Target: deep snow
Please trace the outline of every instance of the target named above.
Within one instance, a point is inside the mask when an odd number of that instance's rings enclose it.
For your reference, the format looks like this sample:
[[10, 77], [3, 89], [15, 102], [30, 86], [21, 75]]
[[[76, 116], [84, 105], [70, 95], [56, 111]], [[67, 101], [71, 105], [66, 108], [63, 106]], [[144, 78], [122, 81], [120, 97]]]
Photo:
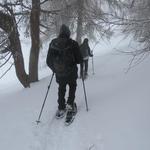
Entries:
[[[150, 150], [150, 108], [149, 110], [150, 102], [149, 100], [150, 96], [149, 92], [150, 86], [149, 81], [150, 73], [149, 68], [150, 60], [147, 59], [131, 70], [126, 74], [130, 58], [121, 54], [116, 56], [116, 52], [112, 50], [114, 46], [120, 47], [118, 46], [115, 38], [113, 41], [113, 46], [107, 43], [101, 43], [101, 46], [96, 46], [94, 55], [95, 75], [92, 74], [91, 58], [89, 62], [89, 77], [85, 82], [88, 100], [89, 112], [86, 112], [82, 81], [78, 78], [78, 86], [76, 96], [76, 100], [78, 107], [78, 113], [73, 123], [67, 127], [64, 124], [64, 119], [60, 120], [56, 120], [54, 116], [57, 108], [57, 90], [58, 86], [54, 78], [41, 119], [41, 124], [37, 125], [35, 121], [37, 120], [46, 92], [51, 75], [50, 69], [45, 68], [42, 74], [42, 68], [41, 71], [40, 81], [31, 85], [31, 88], [23, 89], [19, 82], [15, 78], [13, 74], [12, 75], [14, 82], [8, 78], [6, 83], [7, 75], [5, 80], [0, 81], [1, 86], [0, 89], [0, 116], [1, 120], [0, 127], [0, 149], [5, 150], [75, 150]], [[128, 48], [127, 43], [124, 41], [121, 48], [126, 49]]]

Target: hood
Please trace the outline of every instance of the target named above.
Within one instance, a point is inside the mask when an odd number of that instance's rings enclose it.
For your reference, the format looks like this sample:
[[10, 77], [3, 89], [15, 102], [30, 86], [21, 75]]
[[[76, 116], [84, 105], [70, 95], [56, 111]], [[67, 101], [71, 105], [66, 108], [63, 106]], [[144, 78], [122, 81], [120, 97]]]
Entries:
[[64, 37], [69, 38], [70, 36], [70, 32], [69, 27], [63, 24], [60, 28], [59, 37]]

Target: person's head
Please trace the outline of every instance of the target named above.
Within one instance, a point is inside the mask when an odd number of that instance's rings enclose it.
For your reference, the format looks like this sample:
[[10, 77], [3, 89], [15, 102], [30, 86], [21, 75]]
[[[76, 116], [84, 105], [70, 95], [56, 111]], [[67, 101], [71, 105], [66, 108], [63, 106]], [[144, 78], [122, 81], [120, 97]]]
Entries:
[[88, 43], [88, 38], [85, 38], [83, 42], [86, 43]]
[[59, 37], [62, 37], [69, 38], [71, 33], [70, 32], [69, 27], [64, 24], [60, 27]]

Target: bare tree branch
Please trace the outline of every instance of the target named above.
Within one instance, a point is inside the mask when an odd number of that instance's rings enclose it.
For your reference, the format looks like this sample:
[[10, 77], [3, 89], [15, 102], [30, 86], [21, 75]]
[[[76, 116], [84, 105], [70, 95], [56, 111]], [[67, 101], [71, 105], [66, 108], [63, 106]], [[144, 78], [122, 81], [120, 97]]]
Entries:
[[[47, 2], [50, 1], [50, 0], [44, 0], [40, 3], [41, 6], [43, 4]], [[51, 0], [52, 1], [52, 0]]]
[[[0, 68], [4, 66], [10, 59], [12, 55], [11, 53], [10, 55], [2, 65], [0, 65]], [[6, 58], [5, 56], [4, 58]]]
[[0, 79], [2, 79], [8, 72], [10, 70], [14, 64], [13, 62], [8, 69], [3, 73], [4, 74], [0, 76]]
[[41, 9], [40, 11], [43, 13], [52, 14], [58, 14], [58, 12], [62, 11], [60, 10], [52, 10], [48, 11], [50, 10], [45, 10]]
[[40, 26], [46, 29], [49, 29], [49, 27], [44, 25], [40, 23]]
[[22, 15], [20, 16], [25, 15], [29, 15], [31, 13], [27, 10], [25, 11], [19, 12], [15, 12], [14, 15], [17, 16]]

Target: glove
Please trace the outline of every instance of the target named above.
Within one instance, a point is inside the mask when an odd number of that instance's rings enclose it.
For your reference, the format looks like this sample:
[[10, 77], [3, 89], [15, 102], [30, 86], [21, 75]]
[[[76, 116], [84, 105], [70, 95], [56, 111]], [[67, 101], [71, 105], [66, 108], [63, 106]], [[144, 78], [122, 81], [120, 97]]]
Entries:
[[90, 55], [88, 56], [93, 57], [93, 51], [90, 51]]
[[93, 54], [90, 54], [90, 57], [93, 57]]

